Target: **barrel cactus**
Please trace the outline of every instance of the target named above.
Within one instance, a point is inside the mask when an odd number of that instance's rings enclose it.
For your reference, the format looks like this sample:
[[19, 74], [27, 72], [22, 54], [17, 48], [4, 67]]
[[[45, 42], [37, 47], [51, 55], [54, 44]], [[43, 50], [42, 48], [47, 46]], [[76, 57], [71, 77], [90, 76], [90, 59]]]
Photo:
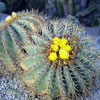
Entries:
[[[19, 14], [13, 13], [12, 16], [8, 17], [6, 20], [6, 24], [4, 23], [1, 24], [2, 28], [0, 31], [0, 61], [5, 64], [10, 71], [14, 71], [15, 73], [15, 69], [17, 69], [16, 73], [22, 72], [21, 73], [17, 75], [20, 76], [22, 81], [24, 84], [26, 86], [31, 90], [33, 95], [48, 100], [53, 100], [58, 98], [61, 100], [80, 100], [80, 98], [86, 99], [86, 96], [88, 96], [95, 83], [97, 75], [98, 75], [96, 67], [96, 61], [100, 55], [96, 52], [95, 47], [93, 43], [92, 44], [89, 38], [84, 38], [82, 37], [84, 32], [80, 25], [76, 24], [77, 21], [71, 21], [71, 19], [60, 21], [62, 20], [56, 20], [52, 21], [46, 23], [43, 19], [43, 17], [37, 16], [31, 13]], [[41, 29], [41, 32], [38, 30]], [[36, 24], [37, 28], [35, 26]]]
[[[9, 71], [12, 71], [13, 73], [13, 68], [15, 71], [15, 68], [11, 60], [12, 59], [13, 61], [14, 59], [18, 60], [17, 58], [21, 51], [20, 51], [22, 47], [22, 45], [27, 44], [30, 42], [33, 42], [32, 38], [32, 34], [37, 34], [35, 33], [41, 34], [41, 28], [46, 26], [46, 21], [47, 17], [42, 15], [42, 12], [41, 14], [37, 14], [39, 13], [34, 11], [28, 12], [29, 11], [24, 11], [20, 13], [18, 13], [12, 12], [12, 16], [8, 16], [5, 20], [0, 23], [0, 61], [4, 64], [8, 66]], [[13, 63], [17, 63], [16, 61]], [[11, 59], [9, 58], [10, 55]], [[7, 48], [7, 52], [6, 50]]]

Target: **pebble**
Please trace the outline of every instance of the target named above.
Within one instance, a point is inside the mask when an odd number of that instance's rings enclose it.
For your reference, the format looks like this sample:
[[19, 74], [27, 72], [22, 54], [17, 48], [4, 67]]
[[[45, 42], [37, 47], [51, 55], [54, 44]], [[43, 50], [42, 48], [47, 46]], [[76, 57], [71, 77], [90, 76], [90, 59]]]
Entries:
[[22, 84], [19, 80], [17, 80], [15, 76], [11, 79], [13, 80], [9, 79], [9, 76], [5, 75], [1, 77], [0, 78], [0, 100], [37, 100], [33, 98], [26, 92], [26, 89], [25, 91], [22, 87], [21, 88]]

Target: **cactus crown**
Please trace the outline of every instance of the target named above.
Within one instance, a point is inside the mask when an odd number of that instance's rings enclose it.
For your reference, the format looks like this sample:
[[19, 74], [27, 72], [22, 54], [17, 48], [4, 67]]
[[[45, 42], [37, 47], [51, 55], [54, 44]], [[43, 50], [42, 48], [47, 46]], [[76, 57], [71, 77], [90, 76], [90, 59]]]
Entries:
[[[65, 38], [62, 38], [62, 36], [60, 37], [59, 35], [60, 38], [57, 37], [53, 38], [52, 42], [51, 40], [51, 46], [50, 47], [46, 45], [47, 51], [46, 50], [47, 54], [47, 55], [49, 59], [49, 60], [54, 61], [58, 59], [59, 60], [64, 60], [65, 62], [65, 59], [67, 63], [69, 58], [70, 60], [71, 58], [71, 57], [75, 57], [76, 53], [76, 52], [80, 47], [80, 45], [77, 46], [74, 44], [78, 43], [79, 38], [77, 36], [74, 42], [73, 40], [72, 42], [73, 34], [69, 36], [68, 41], [66, 38], [66, 33], [64, 36]], [[52, 55], [52, 52], [55, 52], [55, 55], [57, 56], [53, 56], [54, 54], [54, 53]], [[69, 56], [70, 55], [70, 58]]]
[[[17, 18], [13, 17], [16, 19], [10, 23], [6, 25], [2, 26], [3, 27], [0, 31], [0, 61], [6, 65], [7, 65], [7, 69], [10, 69], [10, 71], [14, 71], [13, 69], [19, 68], [20, 70], [17, 71], [23, 70], [23, 74], [21, 74], [21, 76], [23, 83], [29, 87], [30, 87], [33, 92], [34, 96], [41, 96], [46, 98], [46, 100], [53, 100], [56, 98], [61, 98], [61, 100], [77, 100], [82, 97], [85, 99], [87, 95], [89, 95], [90, 88], [92, 88], [94, 80], [96, 79], [97, 73], [96, 66], [95, 66], [97, 58], [98, 60], [97, 52], [94, 52], [93, 44], [88, 40], [81, 37], [84, 32], [78, 23], [75, 23], [78, 21], [73, 21], [70, 19], [62, 21], [58, 20], [54, 21], [50, 21], [50, 23], [49, 24], [45, 22], [42, 17], [36, 14], [35, 15], [31, 13], [25, 12], [26, 16], [21, 16], [20, 18], [20, 13]], [[16, 15], [14, 12], [14, 16]]]

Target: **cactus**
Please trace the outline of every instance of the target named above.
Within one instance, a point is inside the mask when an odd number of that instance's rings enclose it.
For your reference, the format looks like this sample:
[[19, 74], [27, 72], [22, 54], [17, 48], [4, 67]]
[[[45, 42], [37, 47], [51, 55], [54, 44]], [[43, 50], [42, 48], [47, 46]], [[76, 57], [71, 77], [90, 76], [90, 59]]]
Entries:
[[64, 14], [63, 7], [61, 1], [62, 0], [57, 0], [57, 8], [59, 17], [63, 16]]
[[68, 3], [69, 12], [71, 15], [75, 14], [75, 3], [74, 5], [75, 0], [69, 0]]
[[[96, 67], [96, 61], [99, 57], [100, 54], [96, 52], [94, 43], [91, 43], [90, 39], [88, 38], [82, 38], [84, 31], [80, 25], [75, 24], [75, 20], [71, 21], [71, 19], [65, 20], [59, 21], [61, 20], [50, 21], [50, 23], [46, 24], [42, 17], [38, 15], [38, 16], [31, 13], [25, 12], [27, 13], [19, 13], [17, 18], [14, 19], [13, 15], [11, 16], [12, 20], [10, 22], [6, 19], [6, 24], [4, 23], [1, 24], [2, 28], [0, 31], [0, 59], [2, 63], [6, 65], [9, 70], [15, 72], [15, 69], [17, 69], [16, 73], [17, 72], [22, 74], [18, 74], [25, 85], [31, 89], [33, 95], [39, 97], [44, 98], [47, 100], [53, 100], [57, 98], [60, 98], [60, 100], [79, 100], [82, 96], [84, 100], [85, 100], [86, 96], [90, 94], [90, 89], [93, 89], [93, 86], [95, 82], [97, 75], [98, 75]], [[41, 28], [41, 33], [42, 34], [36, 29]], [[37, 24], [37, 28], [33, 26]]]
[[[39, 14], [38, 13], [38, 12], [31, 11], [30, 14], [27, 10], [27, 12], [23, 11], [23, 12], [17, 14], [14, 12], [13, 11], [12, 16], [8, 16], [6, 19], [6, 24], [3, 20], [0, 24], [0, 59], [3, 63], [3, 64], [7, 65], [9, 70], [13, 72], [13, 68], [15, 70], [14, 64], [13, 64], [11, 60], [12, 59], [13, 60], [20, 60], [16, 57], [21, 53], [20, 49], [21, 50], [23, 44], [28, 44], [30, 39], [31, 42], [33, 42], [32, 37], [31, 39], [32, 34], [41, 33], [41, 28], [44, 27], [45, 27], [46, 23], [46, 16], [43, 17], [42, 14], [43, 13]], [[12, 58], [10, 59], [9, 56], [10, 56]], [[6, 48], [7, 50], [7, 51], [5, 50]], [[17, 61], [13, 62], [16, 63], [16, 62]]]

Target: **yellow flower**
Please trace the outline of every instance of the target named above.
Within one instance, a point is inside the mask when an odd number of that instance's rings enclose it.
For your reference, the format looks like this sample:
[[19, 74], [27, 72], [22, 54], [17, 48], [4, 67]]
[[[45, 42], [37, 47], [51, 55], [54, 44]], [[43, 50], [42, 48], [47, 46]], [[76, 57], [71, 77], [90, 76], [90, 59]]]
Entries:
[[9, 24], [11, 23], [13, 19], [11, 18], [13, 17], [9, 16], [6, 18], [6, 23]]
[[15, 20], [18, 16], [17, 13], [13, 12], [12, 13], [12, 16]]
[[61, 59], [69, 59], [69, 53], [64, 49], [60, 49], [59, 51], [59, 55]]
[[57, 58], [57, 54], [54, 52], [50, 53], [50, 54], [48, 58], [50, 61], [55, 61]]
[[65, 51], [66, 49], [69, 53], [72, 49], [71, 46], [67, 44], [65, 48]]
[[53, 42], [55, 45], [59, 45], [60, 39], [58, 37], [54, 37], [56, 38], [53, 38]]
[[67, 39], [63, 38], [62, 38], [59, 43], [59, 46], [62, 48], [65, 46], [68, 41]]
[[63, 49], [65, 49], [67, 45], [66, 44], [62, 44], [60, 47]]
[[59, 48], [57, 45], [52, 44], [51, 47], [53, 51], [57, 52]]

